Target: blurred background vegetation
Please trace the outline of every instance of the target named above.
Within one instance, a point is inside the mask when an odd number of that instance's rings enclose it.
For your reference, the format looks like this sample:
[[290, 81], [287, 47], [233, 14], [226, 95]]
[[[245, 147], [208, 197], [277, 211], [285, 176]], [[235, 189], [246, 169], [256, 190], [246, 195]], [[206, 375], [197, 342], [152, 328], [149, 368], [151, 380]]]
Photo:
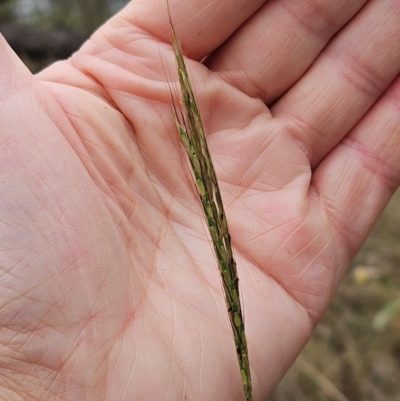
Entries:
[[[362, 249], [355, 259], [328, 312], [316, 329], [312, 338], [269, 400], [278, 401], [400, 401], [400, 245], [400, 193], [398, 192], [389, 205]], [[79, 47], [86, 38], [111, 15], [124, 6], [129, 0], [0, 0], [0, 30], [16, 52], [34, 73], [57, 59], [66, 58]]]
[[0, 31], [14, 50], [31, 70], [36, 72], [55, 60], [66, 58], [80, 46], [87, 37], [111, 15], [115, 13], [126, 4], [129, 0], [0, 0]]

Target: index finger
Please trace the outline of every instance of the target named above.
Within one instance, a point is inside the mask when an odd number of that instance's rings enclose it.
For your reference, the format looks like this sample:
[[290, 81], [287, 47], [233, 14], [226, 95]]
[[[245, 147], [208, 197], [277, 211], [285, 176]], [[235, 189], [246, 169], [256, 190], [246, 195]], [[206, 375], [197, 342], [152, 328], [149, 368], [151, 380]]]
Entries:
[[194, 59], [201, 59], [218, 47], [268, 0], [232, 0], [228, 1], [220, 0], [205, 0], [201, 1], [195, 0], [159, 0], [147, 1], [133, 0], [122, 12], [122, 16], [131, 24], [166, 42], [170, 42], [171, 34], [167, 8], [168, 2], [170, 9], [173, 23], [186, 55]]

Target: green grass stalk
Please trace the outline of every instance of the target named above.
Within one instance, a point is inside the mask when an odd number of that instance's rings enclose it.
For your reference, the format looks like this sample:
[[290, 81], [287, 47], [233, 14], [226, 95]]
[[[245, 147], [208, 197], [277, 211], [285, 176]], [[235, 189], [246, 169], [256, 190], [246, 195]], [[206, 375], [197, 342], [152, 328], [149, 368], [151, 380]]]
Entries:
[[178, 102], [171, 90], [171, 95], [173, 99], [173, 109], [176, 125], [178, 129], [182, 143], [189, 159], [195, 182], [212, 242], [222, 280], [227, 311], [232, 329], [245, 397], [246, 401], [253, 401], [251, 377], [247, 344], [239, 291], [239, 283], [226, 216], [215, 171], [207, 144], [199, 109], [196, 100], [185, 63], [181, 47], [170, 17], [172, 37], [172, 42], [174, 49], [182, 99]]

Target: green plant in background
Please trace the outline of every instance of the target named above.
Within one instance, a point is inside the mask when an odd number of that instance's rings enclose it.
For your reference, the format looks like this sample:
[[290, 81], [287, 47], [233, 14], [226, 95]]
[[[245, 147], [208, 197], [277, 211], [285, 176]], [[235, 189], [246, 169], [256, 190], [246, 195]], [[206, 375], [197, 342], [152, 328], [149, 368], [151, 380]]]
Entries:
[[112, 5], [117, 2], [113, 0], [52, 0], [49, 12], [40, 16], [41, 24], [49, 28], [57, 28], [72, 29], [85, 35], [89, 35], [103, 23], [108, 18], [112, 15]]
[[10, 22], [14, 20], [15, 19], [14, 10], [14, 0], [0, 0], [0, 23], [5, 22]]
[[400, 314], [400, 300], [396, 300], [389, 303], [376, 314], [373, 320], [373, 327], [378, 331], [384, 331], [388, 325], [393, 319], [396, 315]]
[[223, 285], [227, 309], [234, 337], [237, 355], [246, 401], [253, 401], [251, 378], [247, 345], [239, 292], [239, 282], [237, 274], [236, 264], [233, 254], [229, 231], [217, 179], [207, 144], [200, 114], [183, 57], [182, 51], [170, 18], [172, 38], [182, 97], [182, 107], [177, 106], [177, 102], [172, 92], [174, 116], [181, 140], [189, 159], [197, 190], [200, 199], [211, 238]]
[[0, 0], [0, 22], [16, 22], [24, 24], [35, 25], [45, 29], [63, 29], [68, 30], [88, 36], [90, 34], [109, 17], [119, 9], [123, 7], [130, 0], [49, 0], [45, 1], [35, 0]]

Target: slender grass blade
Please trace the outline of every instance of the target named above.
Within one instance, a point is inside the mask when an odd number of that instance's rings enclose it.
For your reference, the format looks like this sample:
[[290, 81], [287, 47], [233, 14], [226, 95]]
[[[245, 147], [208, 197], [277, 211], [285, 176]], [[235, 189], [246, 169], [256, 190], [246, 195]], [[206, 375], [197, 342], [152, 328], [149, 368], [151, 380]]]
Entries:
[[171, 34], [182, 97], [180, 102], [175, 97], [171, 89], [171, 95], [173, 99], [173, 109], [175, 120], [183, 146], [188, 156], [198, 194], [201, 202], [217, 261], [224, 289], [226, 306], [232, 328], [245, 397], [246, 401], [253, 401], [250, 367], [244, 323], [239, 292], [239, 281], [226, 217], [214, 168], [207, 144], [200, 113], [185, 63], [181, 47], [174, 29], [170, 15]]

